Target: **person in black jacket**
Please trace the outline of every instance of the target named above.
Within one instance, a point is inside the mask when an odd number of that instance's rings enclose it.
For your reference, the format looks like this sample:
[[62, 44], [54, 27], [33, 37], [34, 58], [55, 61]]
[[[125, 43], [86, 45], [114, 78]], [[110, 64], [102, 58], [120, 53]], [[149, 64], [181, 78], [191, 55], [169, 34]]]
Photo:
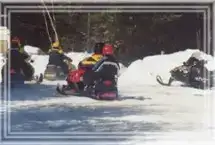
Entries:
[[52, 65], [59, 66], [63, 69], [62, 70], [66, 76], [69, 72], [69, 68], [67, 62], [72, 62], [72, 59], [68, 57], [64, 54], [63, 50], [60, 45], [59, 41], [57, 41], [52, 44], [52, 48], [50, 49], [49, 50], [49, 60], [48, 65]]
[[87, 71], [84, 75], [83, 77], [83, 81], [86, 86], [87, 87], [92, 85], [95, 84], [96, 81], [101, 80], [106, 81], [104, 80], [109, 80], [117, 84], [117, 78], [119, 71], [120, 67], [118, 62], [114, 56], [113, 53], [113, 49], [112, 45], [106, 44], [103, 48], [103, 58], [98, 62], [95, 65], [92, 69], [91, 71]]
[[213, 82], [213, 71], [209, 71], [205, 66], [205, 64], [208, 62], [204, 59], [203, 58], [201, 52], [197, 51], [198, 52], [194, 52], [189, 59], [185, 62], [184, 63], [185, 66], [190, 67], [189, 72], [188, 81], [191, 86], [195, 88], [205, 89], [203, 88], [205, 87], [213, 87], [214, 83]]
[[[18, 37], [14, 37], [11, 41], [11, 47], [6, 55], [7, 61], [6, 66], [9, 66], [7, 65], [8, 61], [10, 63], [10, 67], [16, 72], [20, 72], [22, 71], [25, 77], [25, 80], [31, 80], [33, 77], [34, 73], [34, 69], [28, 61], [29, 60], [31, 60], [32, 63], [33, 61], [28, 53], [24, 51], [24, 49], [21, 45], [20, 39]], [[10, 53], [10, 57], [9, 55]]]

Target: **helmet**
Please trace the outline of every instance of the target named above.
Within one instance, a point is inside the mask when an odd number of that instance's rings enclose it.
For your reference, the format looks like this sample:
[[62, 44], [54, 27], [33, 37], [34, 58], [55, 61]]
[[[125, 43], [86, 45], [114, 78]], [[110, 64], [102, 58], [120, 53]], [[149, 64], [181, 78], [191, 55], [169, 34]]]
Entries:
[[96, 43], [94, 47], [94, 53], [98, 54], [102, 54], [102, 50], [105, 44], [106, 43], [100, 42], [98, 43]]
[[12, 37], [11, 43], [14, 43], [20, 45], [21, 43], [20, 44], [20, 39], [18, 37], [14, 37], [13, 39]]
[[112, 55], [114, 52], [113, 53], [113, 49], [112, 45], [108, 44], [107, 44], [103, 47], [102, 54], [105, 55]]
[[55, 41], [52, 45], [53, 48], [60, 49], [61, 48], [60, 45], [59, 41]]
[[11, 47], [14, 48], [19, 48], [21, 46], [20, 39], [18, 37], [14, 37], [13, 39], [12, 37], [11, 43]]

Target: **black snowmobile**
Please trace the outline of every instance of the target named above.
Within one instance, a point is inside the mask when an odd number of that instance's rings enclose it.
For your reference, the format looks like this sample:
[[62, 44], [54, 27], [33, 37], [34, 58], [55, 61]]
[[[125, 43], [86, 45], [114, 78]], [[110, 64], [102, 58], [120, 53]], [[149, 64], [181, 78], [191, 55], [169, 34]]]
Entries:
[[192, 87], [200, 89], [210, 88], [213, 87], [213, 74], [214, 72], [209, 71], [204, 67], [205, 61], [199, 61], [199, 62], [192, 65], [187, 65], [187, 63], [183, 63], [183, 65], [176, 67], [170, 71], [171, 76], [169, 79], [168, 83], [164, 83], [161, 77], [161, 76], [158, 75], [157, 74], [156, 79], [159, 84], [167, 86], [171, 86], [171, 85], [173, 81], [177, 81], [181, 82], [186, 86]]
[[65, 80], [66, 77], [70, 69], [71, 69], [75, 66], [71, 64], [72, 60], [63, 54], [61, 54], [56, 51], [52, 51], [49, 55], [49, 62], [44, 73], [44, 78], [48, 80], [54, 81], [55, 80]]
[[[2, 81], [2, 85], [6, 85], [10, 82], [11, 87], [13, 87], [19, 85], [24, 85], [26, 81], [31, 82], [37, 83], [41, 83], [43, 80], [43, 75], [41, 74], [38, 76], [34, 76], [34, 69], [31, 65], [30, 63], [34, 61], [32, 59], [29, 64], [26, 59], [25, 62], [22, 62], [22, 61], [18, 54], [20, 53], [17, 53], [16, 57], [11, 58], [10, 60], [10, 63], [8, 59], [5, 60], [5, 62], [4, 66], [3, 66], [1, 71]], [[18, 62], [14, 65], [12, 64], [15, 62]], [[10, 65], [10, 69], [9, 67]]]
[[74, 83], [68, 86], [69, 85], [61, 85], [63, 86], [58, 85], [56, 89], [58, 93], [59, 93], [63, 95], [70, 96], [72, 95], [77, 96], [83, 96], [88, 97], [99, 100], [116, 100], [118, 97], [118, 91], [116, 83], [112, 81], [106, 80], [100, 80], [96, 82], [93, 85], [89, 86], [85, 86], [84, 89], [79, 89], [81, 88], [77, 85], [79, 84]]
[[44, 78], [51, 81], [60, 80], [64, 80], [65, 79], [65, 75], [62, 70], [60, 66], [54, 65], [47, 65], [46, 69], [44, 73]]

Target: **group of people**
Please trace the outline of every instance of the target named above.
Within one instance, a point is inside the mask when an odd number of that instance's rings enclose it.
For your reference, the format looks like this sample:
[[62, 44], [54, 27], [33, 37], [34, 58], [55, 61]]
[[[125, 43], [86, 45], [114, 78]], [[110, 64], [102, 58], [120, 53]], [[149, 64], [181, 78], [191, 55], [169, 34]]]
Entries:
[[57, 64], [62, 67], [63, 71], [67, 75], [66, 82], [67, 80], [67, 85], [65, 85], [66, 89], [70, 89], [83, 90], [94, 85], [94, 83], [98, 80], [109, 80], [117, 84], [117, 78], [120, 67], [118, 62], [114, 56], [114, 52], [113, 47], [111, 44], [107, 44], [100, 42], [95, 44], [93, 53], [91, 56], [86, 58], [79, 62], [77, 70], [69, 70], [67, 66], [66, 61], [68, 61], [72, 62], [72, 59], [67, 57], [63, 54], [62, 49], [59, 44], [59, 42], [56, 42], [52, 45], [56, 46], [49, 50], [49, 63], [47, 64]]
[[[91, 56], [84, 59], [79, 63], [76, 70], [72, 69], [69, 69], [68, 62], [72, 63], [73, 60], [64, 54], [63, 49], [58, 40], [52, 44], [52, 45], [48, 52], [49, 60], [48, 65], [55, 65], [60, 66], [63, 72], [67, 77], [65, 78], [67, 82], [67, 88], [70, 89], [74, 88], [74, 84], [76, 87], [76, 89], [81, 90], [85, 89], [90, 86], [96, 81], [101, 79], [104, 80], [110, 80], [117, 84], [117, 77], [120, 67], [118, 62], [114, 56], [114, 52], [112, 44], [107, 44], [100, 42], [95, 44], [94, 49], [93, 47], [94, 52]], [[33, 62], [33, 61], [28, 53], [24, 51], [24, 47], [22, 46], [19, 37], [14, 37], [11, 41], [10, 57], [10, 61], [11, 67], [16, 72], [22, 71], [25, 77], [25, 80], [32, 80], [34, 73], [34, 69], [28, 61]]]
[[[94, 85], [96, 81], [101, 80], [109, 80], [117, 84], [117, 78], [120, 68], [119, 63], [114, 56], [114, 50], [112, 44], [107, 44], [100, 42], [95, 44], [93, 54], [89, 57], [86, 58], [79, 62], [77, 69], [72, 68], [72, 69], [68, 66], [68, 62], [72, 63], [73, 60], [64, 54], [63, 49], [58, 40], [52, 44], [52, 45], [48, 52], [49, 60], [48, 65], [56, 65], [61, 67], [66, 77], [67, 85], [64, 87], [69, 90], [69, 89], [84, 90]], [[24, 51], [24, 48], [19, 38], [15, 37], [11, 40], [10, 59], [10, 66], [14, 72], [20, 72], [20, 71], [24, 74], [25, 80], [31, 80], [34, 76], [34, 69], [29, 62], [33, 62], [33, 61], [28, 53]], [[197, 57], [201, 54], [195, 53], [184, 63], [184, 66], [190, 66], [189, 81], [190, 85], [195, 87], [199, 85], [202, 80], [200, 76], [203, 76], [203, 70], [200, 69], [204, 68], [205, 61]], [[2, 70], [2, 79], [4, 74], [3, 70], [8, 65], [5, 65]], [[177, 81], [177, 75], [173, 70], [172, 72], [176, 74], [175, 77]], [[8, 54], [6, 57], [9, 58]]]

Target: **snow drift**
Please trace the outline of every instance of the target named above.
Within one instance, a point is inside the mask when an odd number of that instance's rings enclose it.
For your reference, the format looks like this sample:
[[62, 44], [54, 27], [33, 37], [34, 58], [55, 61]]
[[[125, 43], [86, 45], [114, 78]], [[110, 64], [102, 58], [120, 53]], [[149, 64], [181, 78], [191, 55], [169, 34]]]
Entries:
[[169, 77], [170, 77], [170, 73], [169, 71], [175, 67], [183, 64], [183, 62], [188, 60], [188, 59], [192, 54], [193, 53], [198, 51], [201, 53], [204, 60], [208, 60], [208, 62], [206, 66], [208, 70], [214, 70], [215, 68], [215, 59], [211, 56], [199, 51], [200, 50], [196, 50], [186, 49], [188, 50], [176, 52], [171, 54], [160, 55], [148, 56], [144, 58], [141, 61], [140, 59], [133, 62], [121, 76], [119, 79], [119, 84], [120, 86], [129, 85], [134, 85], [132, 84], [139, 85], [153, 85], [158, 84], [156, 81], [156, 75], [161, 75], [164, 80], [164, 81], [168, 81]]
[[28, 46], [30, 45], [25, 45], [24, 48], [25, 51], [28, 52], [29, 55], [34, 55], [32, 54], [37, 55], [38, 54], [40, 49], [38, 47]]

